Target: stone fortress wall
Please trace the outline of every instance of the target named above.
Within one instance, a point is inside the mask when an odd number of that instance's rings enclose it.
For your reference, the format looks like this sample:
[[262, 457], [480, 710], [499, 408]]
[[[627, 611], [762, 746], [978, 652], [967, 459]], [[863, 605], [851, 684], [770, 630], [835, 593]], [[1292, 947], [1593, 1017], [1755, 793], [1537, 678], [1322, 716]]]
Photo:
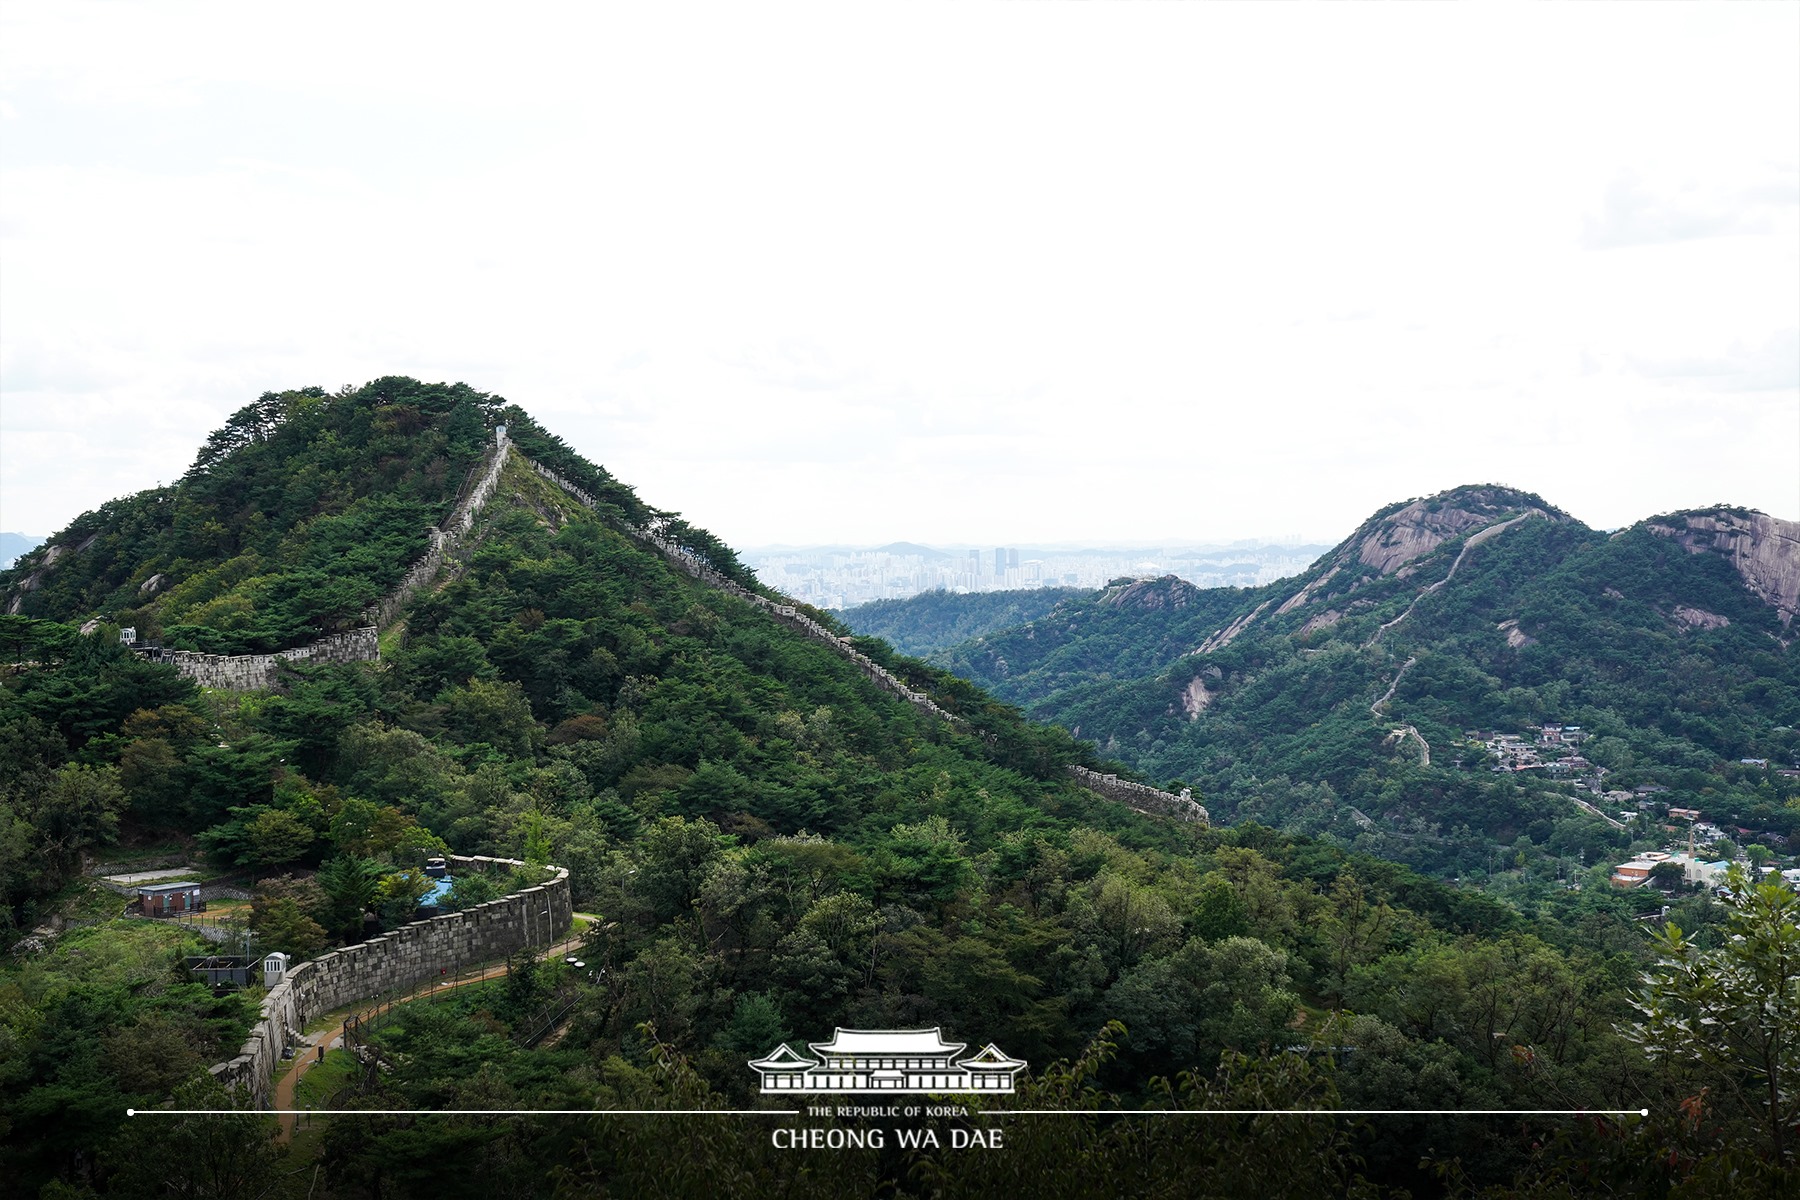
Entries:
[[[495, 429], [495, 442], [480, 478], [440, 528], [431, 531], [432, 547], [411, 566], [395, 590], [363, 614], [370, 626], [272, 655], [220, 656], [178, 651], [165, 652], [165, 659], [204, 686], [244, 690], [272, 687], [280, 661], [358, 662], [379, 659], [378, 629], [391, 623], [408, 602], [434, 579], [471, 531], [477, 517], [492, 495], [508, 456], [510, 444], [503, 426]], [[717, 571], [703, 557], [665, 537], [659, 524], [641, 527], [622, 521], [625, 531], [695, 579], [749, 603], [850, 660], [873, 683], [921, 711], [953, 725], [967, 724], [838, 636], [791, 605], [751, 591]], [[1074, 779], [1091, 790], [1143, 812], [1188, 821], [1207, 822], [1206, 810], [1189, 799], [1077, 767], [1070, 767]], [[599, 507], [595, 498], [554, 471], [521, 454], [536, 473], [590, 509]]]
[[425, 554], [411, 566], [398, 586], [376, 605], [365, 611], [365, 620], [375, 627], [386, 627], [418, 592], [435, 578], [445, 562], [469, 534], [477, 517], [493, 494], [505, 464], [510, 443], [502, 425], [495, 429], [495, 443], [489, 454], [485, 469], [475, 485], [441, 526], [430, 531], [432, 544]]
[[266, 689], [274, 686], [281, 662], [300, 662], [340, 664], [378, 659], [377, 630], [369, 626], [330, 636], [307, 645], [271, 654], [225, 656], [178, 650], [163, 650], [158, 660], [171, 664], [183, 675], [201, 686], [234, 690]]
[[[210, 1073], [229, 1089], [239, 1090], [256, 1108], [269, 1108], [274, 1072], [284, 1050], [298, 1043], [307, 1025], [321, 1015], [363, 999], [413, 987], [466, 966], [498, 959], [521, 949], [547, 947], [571, 927], [573, 912], [567, 870], [552, 866], [552, 880], [472, 908], [411, 923], [356, 945], [346, 947], [295, 966], [265, 996], [258, 1021], [236, 1057], [210, 1067]], [[519, 867], [517, 860], [447, 855], [452, 872], [488, 866]]]
[[1076, 782], [1102, 796], [1144, 813], [1169, 817], [1176, 820], [1204, 825], [1211, 823], [1207, 810], [1192, 798], [1188, 790], [1177, 795], [1128, 780], [1123, 780], [1112, 774], [1102, 774], [1078, 765], [1071, 765], [1066, 769]]
[[168, 663], [201, 686], [235, 690], [263, 690], [276, 686], [280, 662], [339, 664], [379, 660], [378, 634], [422, 588], [429, 584], [472, 529], [476, 518], [493, 493], [506, 460], [509, 442], [500, 426], [479, 479], [441, 527], [430, 530], [431, 543], [426, 553], [411, 565], [396, 588], [362, 614], [366, 626], [273, 654], [224, 656], [185, 651], [162, 651], [159, 660]]
[[[659, 528], [644, 528], [622, 522], [632, 536], [654, 548], [669, 562], [698, 580], [756, 606], [783, 623], [828, 646], [851, 661], [877, 685], [930, 715], [954, 724], [962, 724], [961, 719], [938, 706], [927, 695], [913, 690], [890, 672], [822, 625], [798, 611], [796, 606], [779, 602], [747, 589], [718, 572], [700, 556], [666, 539]], [[593, 498], [552, 470], [533, 462], [534, 471], [589, 508], [596, 506]]]
[[[798, 611], [796, 606], [775, 601], [747, 589], [715, 570], [700, 556], [663, 538], [659, 530], [625, 525], [631, 535], [655, 548], [670, 562], [698, 580], [759, 607], [774, 617], [850, 659], [872, 681], [920, 710], [952, 724], [967, 724], [959, 717], [943, 709], [924, 694], [910, 689], [903, 681], [825, 627]], [[1068, 768], [1072, 780], [1104, 797], [1143, 813], [1204, 825], [1209, 823], [1208, 811], [1186, 794], [1180, 796], [1075, 765]], [[532, 461], [533, 470], [591, 509], [596, 506], [593, 498], [554, 471]]]

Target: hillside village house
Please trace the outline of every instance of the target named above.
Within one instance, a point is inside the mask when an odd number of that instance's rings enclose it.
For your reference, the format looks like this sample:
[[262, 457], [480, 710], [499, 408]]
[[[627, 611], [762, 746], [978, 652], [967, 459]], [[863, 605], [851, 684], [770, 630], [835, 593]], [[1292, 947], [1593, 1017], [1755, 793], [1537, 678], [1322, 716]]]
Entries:
[[1016, 1074], [1028, 1064], [1011, 1059], [991, 1043], [974, 1056], [957, 1060], [967, 1044], [944, 1042], [939, 1026], [926, 1030], [889, 1030], [863, 1031], [838, 1028], [829, 1042], [808, 1044], [819, 1060], [808, 1059], [784, 1044], [766, 1057], [748, 1064], [761, 1075], [761, 1092], [861, 1092], [865, 1091], [956, 1092], [1013, 1092]]
[[1683, 883], [1713, 887], [1722, 883], [1730, 864], [1723, 860], [1708, 862], [1688, 854], [1677, 852], [1652, 851], [1642, 853], [1615, 868], [1610, 880], [1615, 886], [1626, 887], [1640, 886], [1647, 882], [1653, 869], [1660, 863], [1669, 862], [1681, 867]]

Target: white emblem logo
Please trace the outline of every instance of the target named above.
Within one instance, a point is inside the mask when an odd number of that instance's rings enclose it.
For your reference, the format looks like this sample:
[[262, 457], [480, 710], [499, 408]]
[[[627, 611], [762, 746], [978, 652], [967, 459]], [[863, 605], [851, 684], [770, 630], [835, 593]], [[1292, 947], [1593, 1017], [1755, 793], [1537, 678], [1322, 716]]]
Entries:
[[975, 1055], [958, 1059], [966, 1044], [945, 1042], [939, 1027], [922, 1030], [852, 1030], [839, 1027], [829, 1042], [807, 1044], [818, 1059], [810, 1059], [783, 1043], [765, 1057], [747, 1064], [761, 1076], [761, 1093], [830, 1092], [1012, 1093], [1016, 1074], [1028, 1063], [1010, 1058], [991, 1043]]

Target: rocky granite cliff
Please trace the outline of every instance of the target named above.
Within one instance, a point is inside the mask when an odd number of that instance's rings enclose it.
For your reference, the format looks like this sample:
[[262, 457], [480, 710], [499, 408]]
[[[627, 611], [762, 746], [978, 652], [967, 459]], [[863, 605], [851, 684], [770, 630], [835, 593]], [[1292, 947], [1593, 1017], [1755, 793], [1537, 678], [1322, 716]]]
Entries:
[[1644, 524], [1651, 533], [1675, 540], [1693, 554], [1719, 554], [1731, 563], [1750, 590], [1777, 610], [1783, 626], [1789, 626], [1800, 607], [1800, 522], [1783, 520], [1758, 512], [1722, 507], [1654, 518]]

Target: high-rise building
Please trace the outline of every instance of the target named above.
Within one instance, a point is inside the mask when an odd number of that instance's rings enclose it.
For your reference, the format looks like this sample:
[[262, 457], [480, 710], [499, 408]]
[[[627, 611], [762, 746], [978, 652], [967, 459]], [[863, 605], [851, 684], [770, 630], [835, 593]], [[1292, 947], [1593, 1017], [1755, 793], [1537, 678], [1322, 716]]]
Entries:
[[993, 552], [994, 572], [995, 576], [1003, 578], [1007, 564], [1007, 551], [1003, 548], [996, 548]]

